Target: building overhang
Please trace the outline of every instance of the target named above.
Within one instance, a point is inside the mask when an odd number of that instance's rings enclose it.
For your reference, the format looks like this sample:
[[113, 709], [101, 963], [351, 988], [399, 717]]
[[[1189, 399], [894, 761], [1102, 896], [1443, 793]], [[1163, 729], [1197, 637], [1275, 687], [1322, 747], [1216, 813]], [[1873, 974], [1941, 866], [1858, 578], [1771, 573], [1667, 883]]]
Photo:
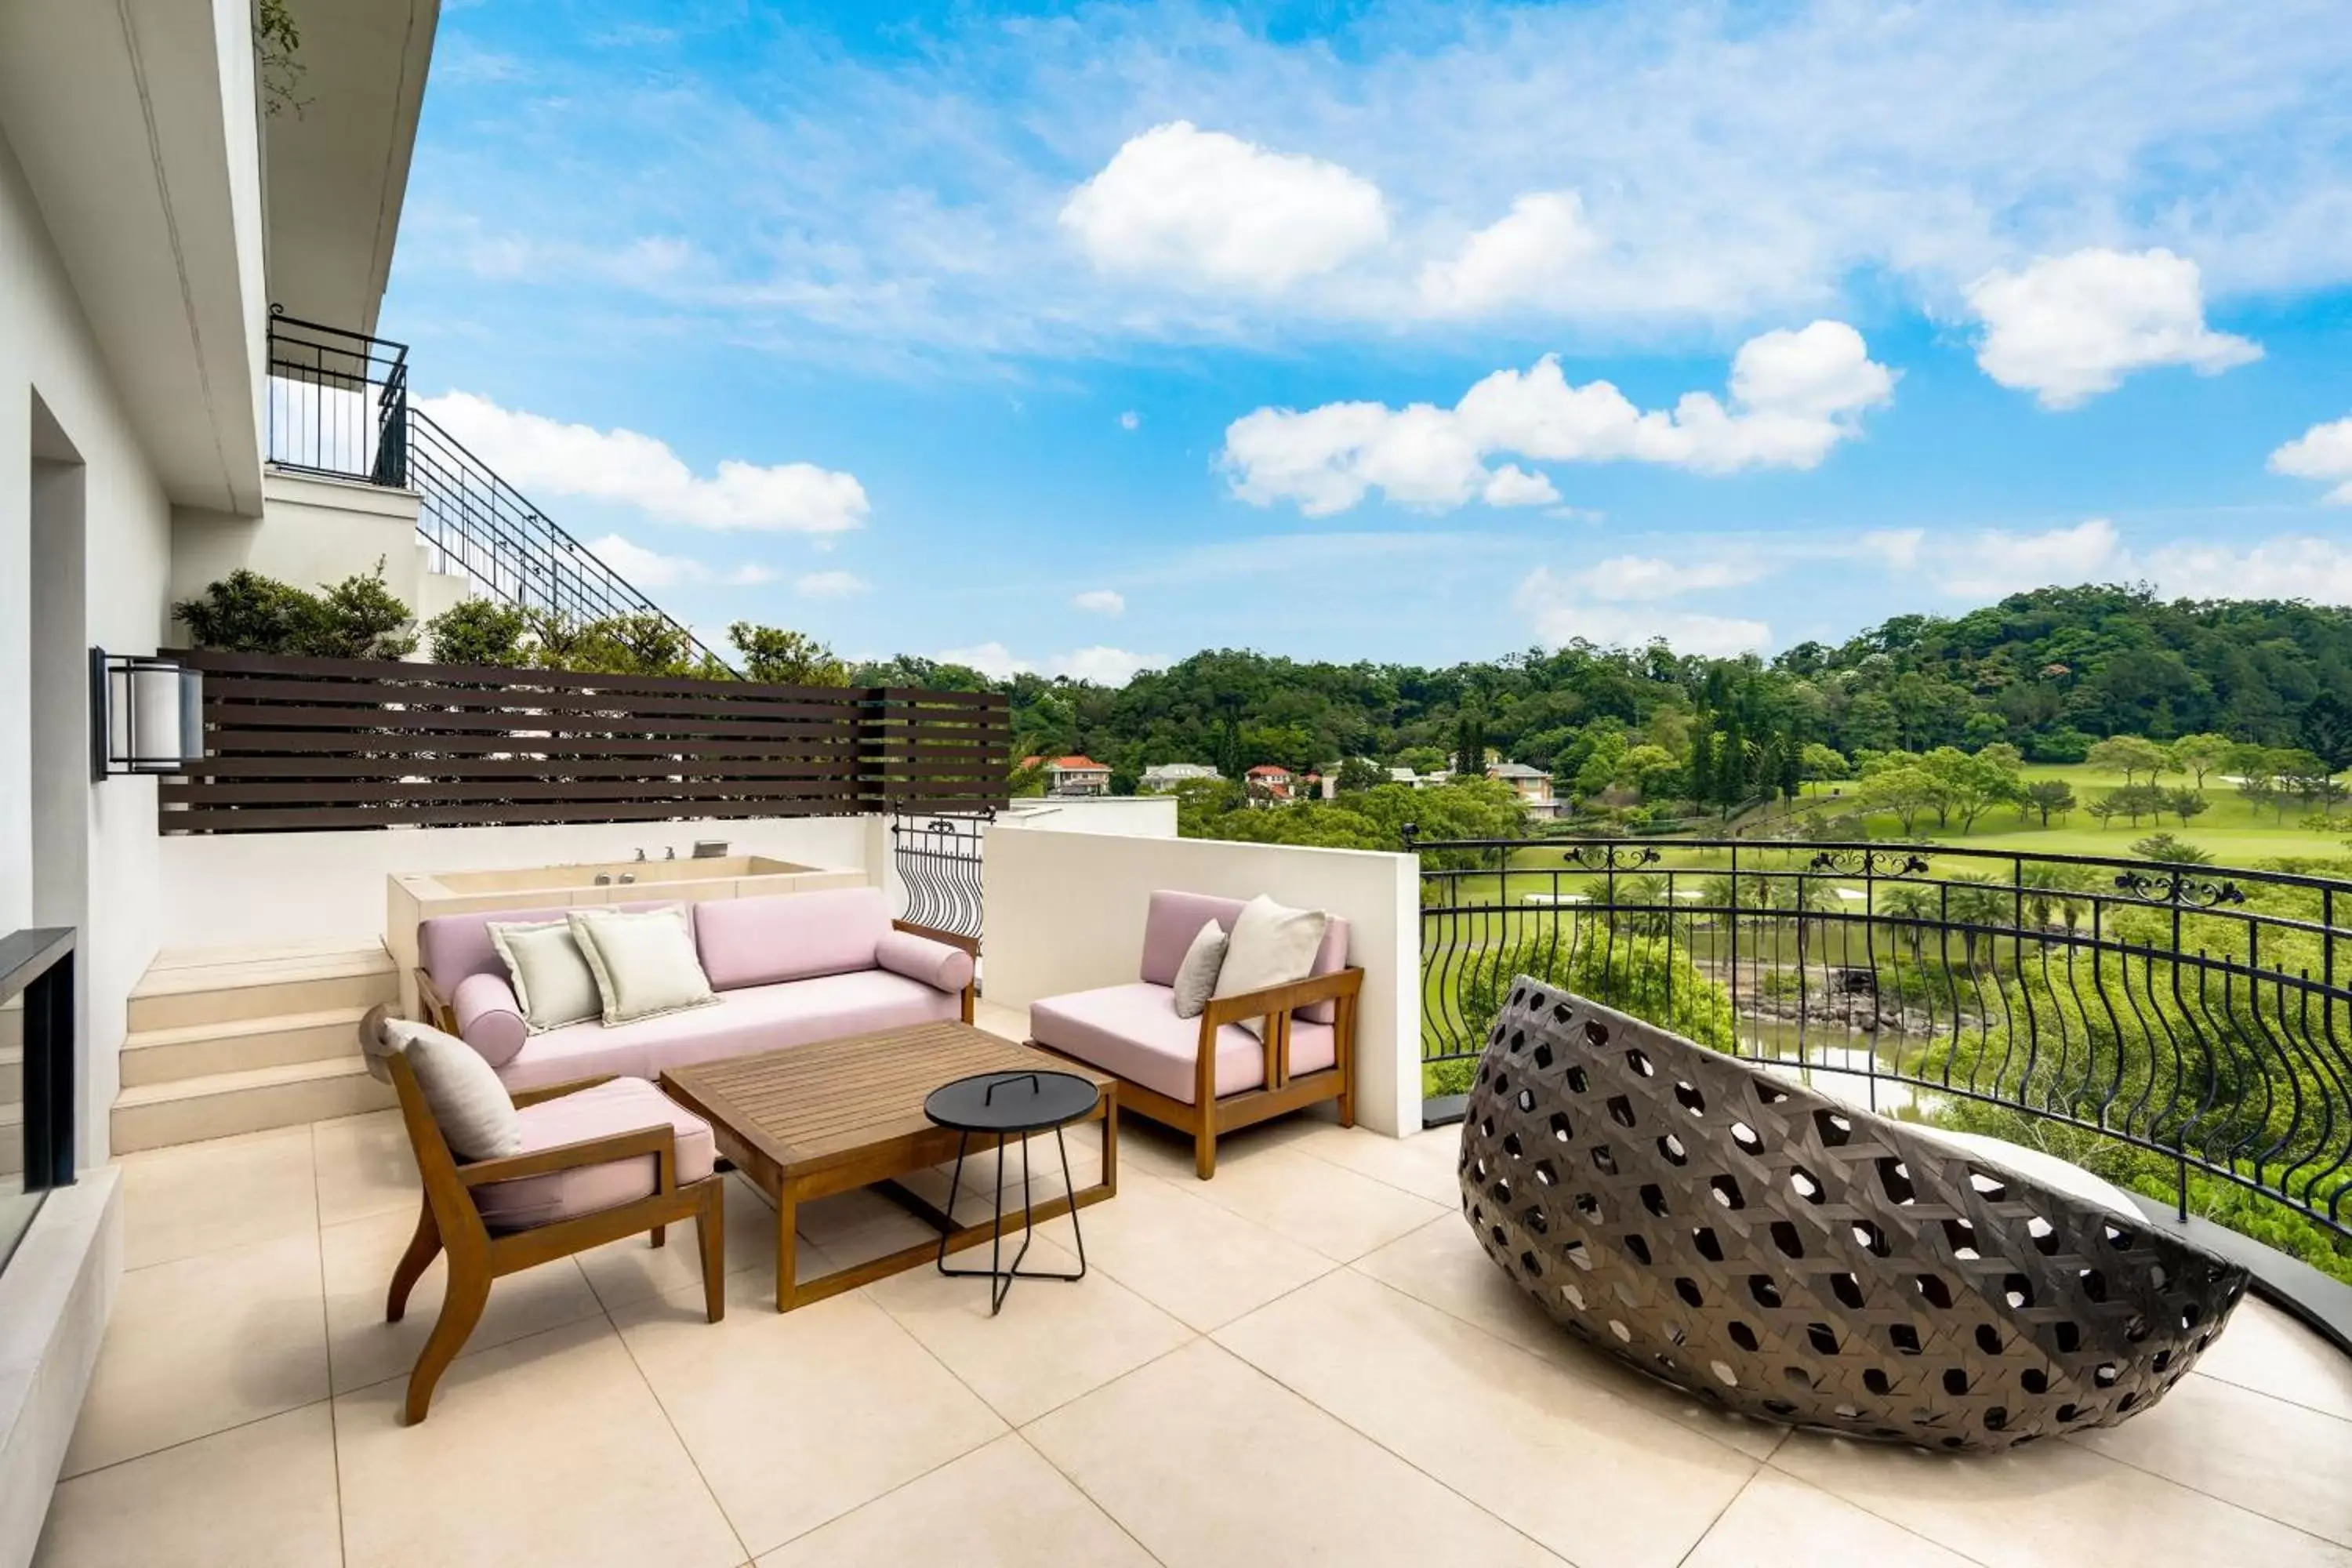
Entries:
[[27, 183], [129, 418], [164, 490], [174, 502], [250, 515], [261, 507], [264, 285], [257, 122], [247, 0], [12, 0], [0, 6], [0, 128]]
[[369, 0], [366, 4], [299, 5], [293, 11], [301, 34], [291, 103], [268, 118], [265, 141], [268, 278], [272, 302], [289, 315], [354, 331], [373, 333], [390, 271], [439, 9], [439, 0]]

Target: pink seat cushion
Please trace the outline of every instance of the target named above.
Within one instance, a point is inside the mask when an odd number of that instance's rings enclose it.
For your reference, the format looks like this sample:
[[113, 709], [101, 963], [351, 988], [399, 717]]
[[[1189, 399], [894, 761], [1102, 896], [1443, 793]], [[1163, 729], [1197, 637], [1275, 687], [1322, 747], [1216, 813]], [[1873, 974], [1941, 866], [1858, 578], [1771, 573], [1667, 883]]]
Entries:
[[725, 992], [717, 1005], [608, 1027], [593, 1020], [532, 1035], [499, 1074], [510, 1089], [529, 1089], [604, 1073], [655, 1079], [667, 1068], [802, 1043], [960, 1017], [960, 996], [884, 970], [866, 971]]
[[695, 907], [695, 930], [698, 954], [713, 989], [722, 991], [875, 968], [877, 944], [891, 930], [887, 900], [879, 889], [859, 888], [703, 901]]
[[[676, 1130], [676, 1183], [680, 1185], [709, 1176], [714, 1167], [715, 1143], [708, 1123], [668, 1100], [651, 1083], [636, 1078], [622, 1078], [519, 1110], [524, 1153], [666, 1123]], [[497, 1232], [526, 1229], [596, 1212], [651, 1195], [657, 1188], [656, 1161], [650, 1156], [602, 1163], [475, 1188], [474, 1198], [487, 1226]]]
[[[1172, 990], [1162, 985], [1137, 983], [1061, 995], [1038, 1002], [1030, 1008], [1031, 1034], [1035, 1040], [1173, 1100], [1193, 1104], [1200, 1020], [1181, 1018], [1174, 1013]], [[1265, 1086], [1262, 1042], [1237, 1026], [1227, 1024], [1216, 1031], [1215, 1094], [1220, 1098]], [[1294, 1077], [1331, 1068], [1336, 1061], [1334, 1027], [1294, 1020], [1291, 1032], [1290, 1069]]]
[[[1172, 986], [1185, 953], [1204, 922], [1213, 919], [1228, 935], [1245, 900], [1162, 889], [1150, 893], [1139, 978], [1153, 985]], [[1348, 954], [1349, 927], [1343, 917], [1330, 916], [1324, 939], [1309, 974], [1319, 977], [1345, 967]], [[1322, 1024], [1335, 1022], [1336, 1003], [1323, 1002], [1296, 1010], [1295, 1018]]]

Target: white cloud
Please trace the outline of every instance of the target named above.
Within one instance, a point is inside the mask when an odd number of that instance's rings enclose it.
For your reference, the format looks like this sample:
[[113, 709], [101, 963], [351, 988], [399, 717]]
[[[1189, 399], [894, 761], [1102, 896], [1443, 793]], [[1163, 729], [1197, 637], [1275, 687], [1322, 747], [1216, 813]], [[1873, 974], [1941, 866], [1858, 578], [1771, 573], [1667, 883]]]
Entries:
[[1481, 498], [1487, 506], [1502, 508], [1556, 504], [1560, 499], [1549, 478], [1542, 473], [1522, 469], [1516, 465], [1507, 464], [1493, 471], [1482, 491]]
[[2284, 536], [2262, 541], [2242, 548], [2196, 542], [2179, 542], [2154, 548], [2145, 556], [2144, 574], [2167, 595], [2197, 598], [2259, 598], [2300, 599], [2321, 605], [2352, 605], [2352, 545], [2315, 537]]
[[829, 533], [861, 527], [870, 508], [865, 491], [854, 475], [799, 462], [763, 467], [732, 458], [722, 460], [712, 476], [698, 476], [664, 441], [627, 429], [603, 430], [502, 407], [488, 398], [462, 391], [419, 401], [424, 411], [525, 495], [575, 497], [634, 507], [661, 521], [712, 529]]
[[1767, 622], [1640, 604], [1592, 602], [1583, 574], [1563, 579], [1546, 567], [1538, 567], [1519, 584], [1513, 601], [1543, 642], [1558, 645], [1579, 639], [1604, 647], [1640, 647], [1654, 637], [1664, 637], [1678, 653], [1723, 658], [1768, 647], [1771, 633]]
[[1105, 271], [1145, 275], [1188, 282], [1270, 290], [1334, 269], [1388, 236], [1388, 217], [1379, 187], [1334, 163], [1307, 156], [1273, 152], [1230, 135], [1176, 120], [1129, 138], [1102, 170], [1075, 191], [1060, 211], [1060, 226], [1076, 237], [1096, 266]]
[[1982, 530], [1934, 534], [1916, 528], [1870, 531], [1861, 536], [1848, 553], [1880, 563], [1890, 572], [1950, 598], [1982, 601], [2032, 588], [2130, 580], [2134, 568], [2116, 529], [2106, 518], [2093, 518], [2075, 524], [2040, 531]]
[[[1863, 335], [1843, 322], [1819, 320], [1801, 331], [1769, 331], [1743, 343], [1733, 360], [1729, 405], [1707, 393], [1686, 393], [1671, 411], [1641, 411], [1607, 380], [1570, 385], [1552, 354], [1526, 372], [1499, 370], [1471, 387], [1452, 410], [1421, 403], [1397, 410], [1374, 402], [1336, 403], [1303, 411], [1263, 407], [1229, 425], [1222, 458], [1235, 496], [1260, 506], [1290, 500], [1310, 517], [1347, 510], [1377, 487], [1393, 504], [1430, 510], [1451, 510], [1489, 491], [1505, 472], [1487, 468], [1487, 456], [1507, 453], [1541, 461], [1641, 460], [1717, 474], [1752, 467], [1812, 468], [1838, 443], [1857, 434], [1862, 412], [1891, 399], [1895, 374], [1869, 358]], [[1505, 496], [1527, 489], [1524, 479], [1501, 480]]]
[[[1609, 601], [1654, 601], [1687, 594], [1742, 585], [1769, 574], [1771, 563], [1753, 554], [1721, 555], [1704, 560], [1694, 555], [1674, 559], [1626, 555], [1606, 559], [1576, 574], [1570, 582], [1584, 598]], [[1706, 546], [1694, 541], [1694, 551]]]
[[610, 534], [586, 544], [587, 551], [633, 585], [642, 590], [688, 585], [758, 586], [773, 581], [773, 574], [768, 568], [749, 563], [721, 569], [691, 558], [665, 554], [638, 545], [620, 534]]
[[1127, 409], [1118, 416], [1118, 424], [1123, 430], [1132, 432], [1139, 428], [1143, 419], [1138, 411]]
[[1893, 571], [1908, 572], [1917, 564], [1927, 536], [1921, 528], [1869, 531], [1859, 537], [1856, 547], [1863, 555], [1878, 559]]
[[1081, 592], [1072, 597], [1071, 605], [1080, 610], [1109, 616], [1118, 616], [1123, 613], [1126, 604], [1122, 595], [1112, 589], [1098, 589]]
[[1572, 314], [1583, 262], [1599, 249], [1601, 241], [1586, 221], [1579, 194], [1571, 191], [1521, 195], [1505, 217], [1469, 237], [1454, 258], [1424, 265], [1416, 286], [1423, 308], [1437, 314], [1475, 314], [1518, 307]]
[[2334, 482], [2335, 487], [2323, 498], [2329, 504], [2352, 505], [2352, 416], [2314, 426], [2302, 436], [2279, 447], [2270, 455], [2267, 466], [2272, 471], [2298, 478]]
[[869, 591], [870, 584], [852, 572], [835, 569], [802, 574], [793, 580], [793, 589], [800, 596], [814, 598], [841, 598], [860, 595]]
[[1030, 672], [1115, 687], [1124, 685], [1141, 670], [1164, 667], [1169, 661], [1162, 657], [1143, 655], [1105, 646], [1089, 647], [1033, 661], [1017, 657], [1003, 642], [992, 641], [970, 647], [945, 650], [936, 656], [940, 661], [966, 666], [999, 680], [1018, 673]]
[[2158, 247], [2134, 255], [2096, 247], [2037, 260], [2019, 272], [1991, 271], [1967, 288], [1968, 305], [1986, 327], [1977, 363], [2002, 385], [2033, 391], [2043, 407], [2069, 408], [2115, 387], [2132, 372], [2163, 365], [2185, 365], [2207, 376], [2261, 358], [2263, 350], [2248, 339], [2211, 331], [2205, 323], [2200, 272], [2196, 262]]

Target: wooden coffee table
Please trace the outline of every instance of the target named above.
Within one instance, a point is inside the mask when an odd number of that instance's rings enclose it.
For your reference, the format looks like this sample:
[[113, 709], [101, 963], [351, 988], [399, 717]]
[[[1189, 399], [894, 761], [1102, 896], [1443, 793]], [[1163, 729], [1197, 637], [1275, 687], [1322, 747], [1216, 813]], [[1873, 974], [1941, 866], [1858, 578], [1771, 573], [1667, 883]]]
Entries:
[[[1076, 1207], [1097, 1203], [1116, 1194], [1116, 1080], [961, 1023], [938, 1023], [798, 1046], [665, 1071], [660, 1081], [666, 1094], [712, 1124], [718, 1150], [777, 1204], [778, 1214], [777, 1310], [784, 1312], [937, 1258], [937, 1238], [802, 1282], [796, 1279], [795, 1211], [802, 1203], [871, 1185], [944, 1234], [950, 1251], [988, 1240], [995, 1232], [989, 1223], [963, 1226], [897, 1179], [955, 1159], [959, 1135], [929, 1121], [923, 1104], [933, 1089], [969, 1075], [1003, 1071], [1075, 1071], [1099, 1085], [1098, 1106], [1081, 1120], [1101, 1122], [1102, 1174], [1099, 1182], [1075, 1193]], [[1059, 1194], [1034, 1205], [1037, 1222], [1071, 1212], [1073, 1198]]]

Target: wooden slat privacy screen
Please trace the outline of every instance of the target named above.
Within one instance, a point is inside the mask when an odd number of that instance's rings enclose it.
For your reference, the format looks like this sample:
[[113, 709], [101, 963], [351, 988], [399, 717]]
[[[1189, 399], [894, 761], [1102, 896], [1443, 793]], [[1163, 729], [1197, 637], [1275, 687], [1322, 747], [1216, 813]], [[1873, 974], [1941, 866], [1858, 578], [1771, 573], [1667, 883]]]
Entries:
[[206, 754], [186, 776], [160, 784], [164, 832], [209, 833], [855, 815], [883, 811], [967, 812], [1004, 804], [1012, 733], [1004, 696], [877, 688], [813, 688], [397, 662], [332, 660], [196, 651], [174, 656], [203, 674]]

